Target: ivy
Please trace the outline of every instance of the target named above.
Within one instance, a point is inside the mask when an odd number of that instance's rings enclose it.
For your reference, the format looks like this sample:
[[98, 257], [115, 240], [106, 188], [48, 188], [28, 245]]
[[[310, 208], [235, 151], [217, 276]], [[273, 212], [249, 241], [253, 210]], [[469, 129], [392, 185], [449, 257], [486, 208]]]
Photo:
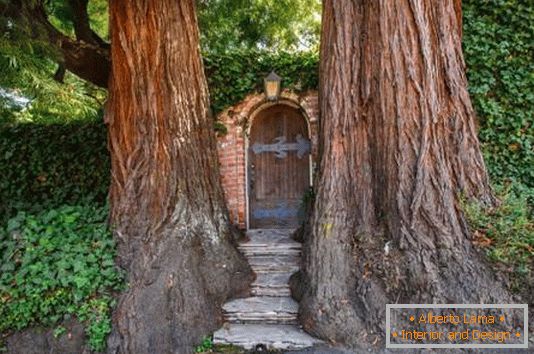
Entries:
[[513, 282], [513, 290], [517, 291], [526, 286], [531, 278], [530, 282], [534, 285], [532, 277], [534, 273], [534, 220], [532, 216], [532, 209], [529, 205], [528, 200], [533, 200], [534, 192], [532, 188], [522, 189], [509, 185], [496, 186], [496, 191], [501, 203], [494, 207], [488, 207], [480, 203], [463, 201], [463, 209], [472, 231], [474, 244], [485, 250], [490, 260], [505, 266], [511, 274]]
[[103, 203], [106, 199], [109, 181], [110, 168], [109, 155], [107, 149], [105, 126], [100, 122], [86, 122], [82, 123], [56, 124], [47, 125], [39, 124], [21, 124], [0, 129], [0, 170], [2, 174], [0, 181], [0, 220], [2, 224], [10, 217], [16, 215], [17, 211], [37, 212], [65, 204], [76, 204], [92, 201]]
[[[20, 330], [30, 325], [54, 326], [70, 316], [74, 316], [84, 323], [89, 344], [93, 350], [102, 351], [105, 346], [105, 339], [111, 330], [110, 312], [114, 303], [113, 294], [122, 289], [123, 276], [114, 264], [115, 244], [106, 224], [107, 208], [85, 205], [87, 206], [64, 206], [34, 214], [21, 212], [9, 220], [6, 226], [0, 229], [0, 333], [8, 333], [15, 330]], [[65, 331], [59, 326], [54, 334], [59, 335]]]
[[[106, 128], [99, 116], [81, 121], [71, 121], [61, 124], [54, 119], [52, 124], [37, 123], [12, 124], [0, 125], [0, 171], [4, 171], [0, 183], [0, 224], [15, 215], [19, 210], [37, 212], [65, 204], [77, 204], [91, 201], [102, 203], [106, 200], [110, 177], [110, 162], [106, 139]], [[219, 112], [243, 99], [249, 93], [263, 89], [263, 78], [273, 69], [283, 78], [283, 87], [298, 91], [303, 91], [317, 86], [317, 55], [313, 53], [304, 53], [292, 54], [284, 52], [277, 54], [265, 51], [244, 50], [235, 52], [205, 57], [205, 62], [214, 113]], [[216, 125], [216, 129], [222, 130], [225, 126]]]
[[314, 52], [280, 52], [274, 53], [269, 51], [251, 50], [237, 50], [230, 52], [223, 52], [204, 55], [204, 62], [212, 106], [214, 113], [219, 113], [224, 109], [237, 103], [251, 93], [261, 91], [263, 87], [263, 78], [273, 70], [282, 78], [282, 87], [299, 92], [311, 89], [316, 89], [318, 85], [318, 55]]
[[534, 185], [534, 94], [534, 10], [530, 0], [463, 0], [464, 16], [464, 50], [468, 71], [469, 90], [480, 121], [479, 135], [485, 159], [490, 173], [494, 180], [499, 181], [509, 178], [533, 188]]
[[[110, 164], [106, 138], [106, 129], [99, 116], [98, 104], [105, 94], [91, 87], [80, 88], [81, 83], [73, 79], [64, 86], [44, 86], [37, 77], [24, 76], [17, 52], [6, 52], [0, 58], [4, 85], [14, 87], [17, 80], [32, 82], [36, 92], [23, 90], [21, 94], [33, 98], [32, 106], [25, 111], [20, 107], [17, 111], [0, 102], [0, 246], [0, 332], [4, 333], [36, 324], [56, 326], [67, 316], [75, 316], [85, 324], [90, 346], [95, 350], [101, 350], [111, 327], [109, 315], [114, 293], [122, 285], [122, 277], [114, 265], [115, 245], [105, 225], [106, 209], [100, 206], [105, 204], [110, 178]], [[463, 42], [470, 92], [480, 125], [479, 136], [489, 172], [494, 183], [510, 185], [515, 199], [506, 199], [503, 207], [487, 211], [473, 205], [467, 212], [473, 227], [492, 242], [487, 251], [494, 260], [511, 263], [519, 274], [532, 267], [532, 204], [534, 200], [534, 67], [534, 7], [529, 0], [463, 0], [464, 18]], [[211, 52], [203, 55], [214, 115], [239, 102], [249, 93], [262, 91], [264, 77], [273, 69], [283, 78], [282, 87], [299, 92], [318, 88], [318, 55], [314, 52], [273, 52], [261, 50], [242, 50]], [[55, 66], [45, 63], [42, 69], [49, 77]], [[37, 88], [44, 88], [48, 95], [37, 94]], [[58, 326], [56, 332], [59, 336], [65, 330]], [[20, 124], [21, 118], [35, 123]], [[6, 74], [9, 67], [13, 75]]]

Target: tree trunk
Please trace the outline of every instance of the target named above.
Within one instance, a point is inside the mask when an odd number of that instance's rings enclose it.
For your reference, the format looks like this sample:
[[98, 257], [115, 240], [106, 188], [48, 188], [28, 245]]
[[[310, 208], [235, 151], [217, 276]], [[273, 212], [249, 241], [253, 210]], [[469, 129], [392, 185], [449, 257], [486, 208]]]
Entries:
[[219, 179], [214, 131], [208, 108], [208, 93], [199, 50], [199, 35], [193, 0], [126, 1], [114, 0], [110, 2], [110, 20], [112, 43], [112, 74], [106, 120], [109, 125], [109, 143], [112, 161], [111, 207], [110, 220], [119, 244], [119, 258], [128, 275], [128, 288], [121, 297], [114, 315], [114, 331], [108, 343], [110, 352], [129, 353], [190, 353], [199, 340], [221, 324], [221, 304], [230, 296], [246, 289], [252, 273], [247, 264], [232, 245], [235, 234], [230, 228]]
[[320, 67], [321, 153], [315, 208], [309, 224], [304, 250], [304, 269], [300, 276], [302, 289], [301, 320], [307, 329], [320, 337], [351, 345], [383, 338], [385, 330], [385, 309], [387, 303], [500, 303], [509, 301], [509, 295], [495, 279], [471, 244], [469, 231], [460, 208], [460, 195], [494, 204], [477, 138], [475, 116], [468, 93], [461, 46], [461, 16], [457, 0], [381, 0], [377, 1], [325, 0], [324, 4]]

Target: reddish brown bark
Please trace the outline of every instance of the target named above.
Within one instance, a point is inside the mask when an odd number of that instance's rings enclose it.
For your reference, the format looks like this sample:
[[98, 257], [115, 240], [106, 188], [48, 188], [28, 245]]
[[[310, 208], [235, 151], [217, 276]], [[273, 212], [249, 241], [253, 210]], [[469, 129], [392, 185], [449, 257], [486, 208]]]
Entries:
[[199, 50], [199, 37], [193, 0], [129, 1], [110, 1], [110, 12], [113, 66], [106, 117], [109, 127], [109, 142], [112, 160], [111, 221], [119, 244], [120, 262], [127, 269], [129, 288], [121, 298], [114, 317], [116, 327], [110, 342], [111, 349], [124, 353], [188, 353], [201, 338], [220, 325], [220, 305], [231, 295], [246, 286], [251, 274], [247, 264], [232, 245], [233, 235], [230, 229], [219, 180], [214, 132], [208, 110], [208, 93]]
[[315, 207], [305, 245], [304, 270], [300, 277], [304, 290], [301, 306], [301, 318], [306, 328], [320, 337], [352, 345], [383, 337], [386, 303], [495, 303], [509, 300], [508, 295], [487, 268], [469, 241], [470, 236], [459, 206], [460, 195], [492, 203], [493, 199], [477, 139], [475, 117], [468, 93], [461, 48], [458, 0], [383, 0], [377, 1], [325, 0], [323, 12], [320, 84], [321, 132], [320, 142], [322, 154]]

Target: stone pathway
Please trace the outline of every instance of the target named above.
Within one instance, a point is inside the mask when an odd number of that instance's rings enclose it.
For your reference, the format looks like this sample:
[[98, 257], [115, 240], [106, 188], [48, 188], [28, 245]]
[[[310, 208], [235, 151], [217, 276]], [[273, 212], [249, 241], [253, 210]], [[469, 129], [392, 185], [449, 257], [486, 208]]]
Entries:
[[251, 349], [260, 344], [273, 349], [297, 349], [309, 347], [322, 342], [310, 336], [298, 326], [297, 316], [298, 312], [298, 303], [290, 297], [290, 291], [288, 282], [290, 275], [299, 269], [301, 248], [301, 244], [292, 239], [291, 235], [294, 230], [288, 229], [259, 229], [247, 231], [248, 241], [240, 244], [238, 248], [246, 257], [257, 277], [252, 286], [251, 297], [232, 300], [223, 306], [226, 323], [223, 327], [214, 333], [213, 344], [229, 344]]

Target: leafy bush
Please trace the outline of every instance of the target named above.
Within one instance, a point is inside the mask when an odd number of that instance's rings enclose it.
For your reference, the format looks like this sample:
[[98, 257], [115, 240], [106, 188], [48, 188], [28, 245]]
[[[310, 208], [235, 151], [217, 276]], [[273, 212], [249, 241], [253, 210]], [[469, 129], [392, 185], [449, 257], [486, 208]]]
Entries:
[[532, 188], [534, 183], [534, 93], [534, 9], [531, 0], [463, 0], [464, 16], [464, 36], [463, 40], [469, 85], [471, 96], [480, 120], [480, 129], [479, 136], [482, 144], [484, 156], [490, 173], [494, 180], [499, 181], [506, 177], [512, 177]]
[[[100, 109], [105, 98], [106, 92], [83, 80], [67, 71], [62, 83], [53, 79], [58, 66], [59, 54], [49, 43], [45, 37], [38, 35], [29, 26], [5, 17], [5, 1], [1, 0], [0, 5], [4, 9], [0, 13], [0, 86], [0, 95], [3, 88], [25, 98], [32, 103], [25, 108], [10, 107], [9, 100], [0, 100], [0, 125], [22, 122], [47, 123], [56, 122], [79, 121], [95, 117]], [[53, 8], [60, 6], [66, 9], [67, 3], [63, 1], [46, 1], [50, 11], [49, 20], [56, 24], [55, 18], [58, 13]], [[92, 0], [89, 11], [91, 16], [95, 16], [95, 3], [108, 3], [102, 0]], [[97, 27], [106, 27], [95, 21], [91, 21], [93, 30]], [[61, 28], [65, 33], [72, 32], [72, 22], [68, 22], [71, 28]]]
[[527, 202], [527, 198], [534, 196], [534, 190], [527, 188], [520, 188], [516, 185], [514, 189], [509, 185], [505, 187], [501, 186], [496, 188], [501, 202], [497, 207], [488, 208], [478, 203], [466, 203], [463, 208], [473, 232], [475, 244], [485, 248], [490, 259], [504, 265], [518, 276], [534, 275], [534, 226], [533, 211]]
[[[58, 123], [82, 121], [92, 119], [97, 116], [105, 99], [106, 91], [96, 87], [67, 72], [64, 83], [59, 83], [52, 79], [57, 65], [49, 60], [43, 60], [43, 56], [47, 56], [46, 49], [34, 42], [7, 40], [0, 37], [0, 97], [0, 114], [0, 125], [15, 124], [20, 122], [47, 123], [54, 122]], [[23, 106], [13, 105], [14, 101], [4, 94], [9, 92], [28, 103]], [[2, 96], [2, 89], [7, 89]]]
[[212, 53], [204, 56], [204, 63], [213, 111], [217, 113], [230, 106], [239, 102], [249, 93], [263, 89], [263, 78], [273, 70], [282, 77], [282, 87], [298, 91], [304, 91], [310, 89], [316, 89], [318, 85], [318, 54], [313, 52], [281, 52], [275, 53], [267, 51], [253, 50], [238, 50], [231, 52]]
[[198, 345], [195, 349], [195, 353], [199, 353], [210, 352], [213, 348], [213, 342], [211, 337], [204, 337], [200, 345]]
[[103, 204], [106, 198], [110, 176], [110, 164], [106, 141], [106, 130], [103, 122], [77, 123], [60, 125], [56, 124], [48, 125], [22, 124], [0, 129], [0, 170], [3, 174], [0, 183], [0, 226], [19, 211], [37, 212], [64, 204], [79, 204], [86, 201], [95, 201]]
[[[64, 204], [77, 204], [89, 201], [105, 202], [110, 179], [110, 162], [106, 139], [106, 128], [101, 120], [92, 119], [86, 122], [70, 122], [63, 124], [21, 124], [0, 126], [0, 170], [3, 174], [0, 184], [0, 225], [19, 211], [37, 212]], [[283, 77], [283, 86], [297, 91], [317, 87], [317, 55], [312, 53], [299, 53], [295, 54], [252, 51], [238, 51], [231, 54], [221, 54], [205, 58], [212, 99], [213, 107], [217, 112], [243, 99], [247, 94], [262, 88], [264, 76], [274, 69]], [[224, 127], [215, 125], [217, 129], [223, 133]]]
[[[51, 326], [58, 324], [67, 316], [75, 316], [84, 323], [91, 348], [98, 351], [104, 349], [106, 336], [111, 330], [110, 310], [114, 303], [113, 294], [122, 288], [122, 275], [114, 264], [115, 244], [106, 224], [107, 208], [89, 206], [65, 206], [36, 214], [20, 213], [8, 221], [6, 228], [0, 229], [0, 252], [1, 258], [0, 273], [0, 332], [4, 333], [37, 324]], [[61, 326], [56, 332], [61, 335]]]

